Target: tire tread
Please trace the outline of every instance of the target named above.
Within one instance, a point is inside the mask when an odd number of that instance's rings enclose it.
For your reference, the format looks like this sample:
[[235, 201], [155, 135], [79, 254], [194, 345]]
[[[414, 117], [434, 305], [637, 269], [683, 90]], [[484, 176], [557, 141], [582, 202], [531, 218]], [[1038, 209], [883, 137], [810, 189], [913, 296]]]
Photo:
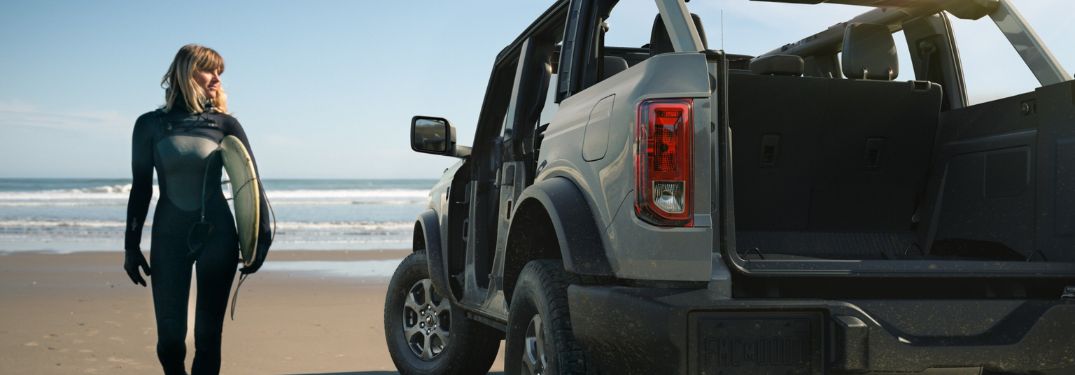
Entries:
[[[544, 312], [543, 319], [551, 334], [554, 347], [561, 348], [557, 353], [545, 353], [549, 355], [556, 355], [555, 360], [559, 367], [559, 375], [587, 374], [587, 363], [585, 354], [581, 346], [574, 337], [566, 290], [570, 285], [579, 283], [577, 277], [565, 271], [558, 260], [535, 260], [528, 263], [521, 272], [517, 289], [512, 301], [512, 310], [515, 310], [516, 304], [527, 303], [523, 298], [528, 298], [532, 292], [540, 295], [529, 301], [538, 313]], [[522, 335], [512, 329], [520, 329], [519, 323], [524, 323], [521, 329], [525, 332], [525, 322], [509, 322], [509, 339]], [[516, 369], [507, 369], [506, 374], [514, 374]], [[506, 365], [515, 363], [513, 359], [509, 358]], [[544, 308], [539, 305], [541, 300], [546, 302]], [[508, 341], [509, 348], [515, 343]], [[513, 314], [508, 314], [513, 318], [519, 319]]]

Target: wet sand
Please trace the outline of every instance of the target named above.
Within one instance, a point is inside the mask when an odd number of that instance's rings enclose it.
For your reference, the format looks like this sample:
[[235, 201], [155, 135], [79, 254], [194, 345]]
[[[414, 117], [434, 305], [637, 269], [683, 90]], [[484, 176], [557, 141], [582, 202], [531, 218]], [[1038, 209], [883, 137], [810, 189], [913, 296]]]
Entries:
[[[396, 373], [385, 345], [382, 321], [384, 299], [388, 278], [383, 269], [407, 255], [407, 250], [377, 251], [274, 251], [268, 261], [303, 266], [280, 269], [265, 268], [247, 280], [240, 293], [236, 320], [226, 320], [224, 328], [222, 374], [350, 374], [375, 375]], [[150, 289], [132, 284], [123, 271], [121, 252], [89, 252], [66, 254], [36, 253], [9, 253], [0, 255], [0, 368], [4, 374], [143, 374], [160, 372], [155, 351], [156, 338]], [[347, 263], [355, 272], [328, 272], [315, 269], [317, 265]], [[193, 333], [188, 333], [188, 369], [193, 352]], [[499, 358], [493, 369], [498, 371], [503, 367]], [[365, 264], [376, 264], [375, 269], [363, 269]], [[189, 313], [193, 319], [193, 302]]]

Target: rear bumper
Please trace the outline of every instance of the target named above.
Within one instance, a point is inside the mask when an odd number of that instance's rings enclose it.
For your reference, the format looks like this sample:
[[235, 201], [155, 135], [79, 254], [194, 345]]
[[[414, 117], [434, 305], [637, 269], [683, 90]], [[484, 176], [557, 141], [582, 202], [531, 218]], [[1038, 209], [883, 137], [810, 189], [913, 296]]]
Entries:
[[707, 290], [617, 287], [572, 286], [568, 289], [573, 329], [592, 362], [604, 373], [629, 374], [790, 374], [922, 372], [948, 374], [1011, 373], [1075, 374], [1075, 304], [1059, 300], [995, 301], [856, 301], [764, 299], [715, 299]]

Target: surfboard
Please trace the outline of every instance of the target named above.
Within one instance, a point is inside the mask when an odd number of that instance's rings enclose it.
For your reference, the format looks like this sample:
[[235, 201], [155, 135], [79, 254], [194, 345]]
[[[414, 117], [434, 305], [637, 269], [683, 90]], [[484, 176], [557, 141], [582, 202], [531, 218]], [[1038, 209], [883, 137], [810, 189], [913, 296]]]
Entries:
[[261, 214], [260, 209], [261, 189], [253, 162], [246, 148], [237, 137], [230, 135], [222, 139], [220, 148], [224, 166], [229, 178], [232, 192], [235, 222], [239, 241], [241, 257], [245, 266], [250, 266], [255, 262], [258, 237], [258, 229]]

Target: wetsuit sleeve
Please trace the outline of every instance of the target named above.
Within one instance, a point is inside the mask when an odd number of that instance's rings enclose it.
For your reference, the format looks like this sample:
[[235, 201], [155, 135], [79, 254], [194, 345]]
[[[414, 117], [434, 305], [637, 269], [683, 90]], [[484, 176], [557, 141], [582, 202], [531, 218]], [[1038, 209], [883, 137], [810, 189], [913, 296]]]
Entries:
[[261, 186], [260, 193], [260, 206], [259, 210], [263, 213], [259, 218], [258, 229], [258, 236], [255, 261], [250, 267], [244, 267], [245, 273], [251, 273], [255, 272], [259, 269], [266, 258], [273, 239], [270, 215], [272, 215], [268, 202], [257, 161], [248, 139], [240, 123], [235, 118], [228, 118], [225, 129], [227, 134], [236, 136], [242, 143], [250, 155], [258, 181], [258, 186]]
[[153, 173], [154, 169], [152, 135], [153, 128], [157, 123], [154, 112], [140, 117], [135, 124], [132, 139], [132, 185], [128, 201], [125, 237], [125, 251], [140, 251], [140, 241], [142, 236], [143, 226], [145, 222], [153, 192]]

